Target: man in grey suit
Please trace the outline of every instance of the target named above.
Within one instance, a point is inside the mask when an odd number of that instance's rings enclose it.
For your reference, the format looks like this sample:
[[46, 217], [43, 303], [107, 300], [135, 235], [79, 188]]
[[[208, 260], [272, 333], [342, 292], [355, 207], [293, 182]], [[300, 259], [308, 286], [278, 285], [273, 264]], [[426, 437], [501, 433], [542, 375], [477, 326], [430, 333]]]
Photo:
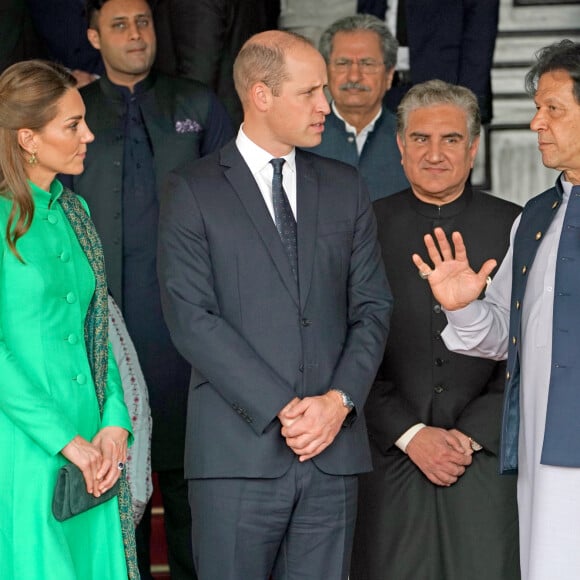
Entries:
[[323, 89], [327, 82], [325, 62], [311, 44], [299, 35], [270, 30], [248, 39], [234, 65], [236, 87], [244, 108], [244, 122], [234, 143], [169, 175], [161, 207], [158, 262], [165, 316], [176, 346], [195, 369], [190, 385], [186, 447], [186, 476], [189, 480], [194, 560], [200, 580], [242, 580], [268, 578], [347, 579], [356, 507], [356, 474], [372, 468], [362, 408], [384, 350], [392, 301], [378, 247], [375, 221], [366, 188], [353, 167], [295, 149], [319, 144], [328, 108]]

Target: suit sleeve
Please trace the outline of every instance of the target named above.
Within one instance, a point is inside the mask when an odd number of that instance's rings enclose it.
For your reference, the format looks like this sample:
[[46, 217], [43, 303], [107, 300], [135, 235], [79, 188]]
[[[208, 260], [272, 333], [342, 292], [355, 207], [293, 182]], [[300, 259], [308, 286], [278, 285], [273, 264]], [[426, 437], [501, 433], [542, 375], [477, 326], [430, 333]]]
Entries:
[[192, 189], [183, 178], [171, 173], [167, 179], [160, 209], [159, 244], [158, 264], [163, 310], [174, 343], [184, 357], [201, 375], [199, 382], [207, 381], [234, 410], [249, 409], [252, 420], [249, 425], [260, 436], [282, 408], [296, 396], [293, 388], [278, 375], [255, 351], [248, 343], [221, 315], [218, 300], [214, 290], [213, 269], [209, 243], [204, 229], [203, 216]]
[[356, 409], [362, 410], [383, 355], [389, 328], [389, 322], [393, 304], [393, 299], [386, 276], [377, 235], [376, 219], [370, 203], [367, 188], [361, 185], [359, 189], [359, 201], [349, 270], [348, 289], [348, 331], [343, 351], [335, 370], [331, 386], [346, 391], [351, 395]]
[[384, 379], [380, 369], [377, 378], [373, 384], [365, 408], [365, 415], [371, 438], [374, 439], [379, 449], [385, 451], [394, 445], [398, 438], [402, 435], [412, 426], [422, 422], [421, 418], [417, 417], [404, 398], [391, 382]]

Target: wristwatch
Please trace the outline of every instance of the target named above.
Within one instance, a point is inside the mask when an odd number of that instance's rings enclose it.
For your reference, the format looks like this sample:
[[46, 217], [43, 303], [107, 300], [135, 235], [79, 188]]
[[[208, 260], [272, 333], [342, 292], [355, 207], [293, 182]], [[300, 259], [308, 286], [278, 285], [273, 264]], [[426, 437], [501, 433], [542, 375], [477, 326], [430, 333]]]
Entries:
[[350, 413], [354, 407], [354, 403], [349, 395], [345, 392], [339, 389], [334, 388], [330, 389], [338, 393], [341, 397], [343, 406], [347, 408]]

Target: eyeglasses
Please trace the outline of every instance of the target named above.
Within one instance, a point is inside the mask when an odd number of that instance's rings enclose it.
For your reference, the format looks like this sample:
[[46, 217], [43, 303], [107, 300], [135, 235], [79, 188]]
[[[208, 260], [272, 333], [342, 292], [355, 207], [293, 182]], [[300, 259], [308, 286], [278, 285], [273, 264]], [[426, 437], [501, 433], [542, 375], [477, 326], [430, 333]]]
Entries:
[[384, 62], [378, 62], [372, 59], [366, 59], [355, 60], [343, 58], [335, 60], [331, 64], [331, 68], [338, 73], [344, 73], [350, 70], [353, 65], [356, 64], [362, 74], [376, 74], [384, 66]]

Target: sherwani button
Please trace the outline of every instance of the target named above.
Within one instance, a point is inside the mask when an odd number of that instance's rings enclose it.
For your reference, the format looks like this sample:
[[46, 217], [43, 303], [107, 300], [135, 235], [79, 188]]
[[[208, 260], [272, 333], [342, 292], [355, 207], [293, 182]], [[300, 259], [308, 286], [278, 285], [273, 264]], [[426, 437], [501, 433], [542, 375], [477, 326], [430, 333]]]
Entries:
[[512, 338], [512, 343], [515, 345], [517, 343], [517, 339], [514, 335]]
[[77, 298], [74, 292], [69, 292], [66, 296], [65, 298], [67, 302], [67, 303], [72, 304], [76, 302], [77, 300]]
[[510, 372], [508, 370], [506, 373], [506, 379], [509, 380], [511, 375], [510, 376]]
[[76, 334], [72, 333], [68, 335], [67, 339], [66, 339], [69, 344], [74, 345], [78, 343], [78, 337]]
[[76, 379], [75, 379], [79, 385], [82, 385], [86, 383], [87, 382], [87, 378], [85, 374], [81, 373], [79, 373], [76, 377]]
[[535, 240], [540, 240], [542, 236], [542, 232], [540, 231], [538, 231], [535, 236]]
[[60, 254], [59, 258], [62, 262], [66, 262], [65, 263], [70, 261], [70, 252], [66, 250]]
[[527, 271], [527, 267], [525, 264], [522, 268], [522, 270], [521, 270], [523, 275], [525, 275]]
[[49, 223], [53, 225], [57, 224], [58, 220], [58, 216], [54, 213], [50, 213], [47, 219]]

